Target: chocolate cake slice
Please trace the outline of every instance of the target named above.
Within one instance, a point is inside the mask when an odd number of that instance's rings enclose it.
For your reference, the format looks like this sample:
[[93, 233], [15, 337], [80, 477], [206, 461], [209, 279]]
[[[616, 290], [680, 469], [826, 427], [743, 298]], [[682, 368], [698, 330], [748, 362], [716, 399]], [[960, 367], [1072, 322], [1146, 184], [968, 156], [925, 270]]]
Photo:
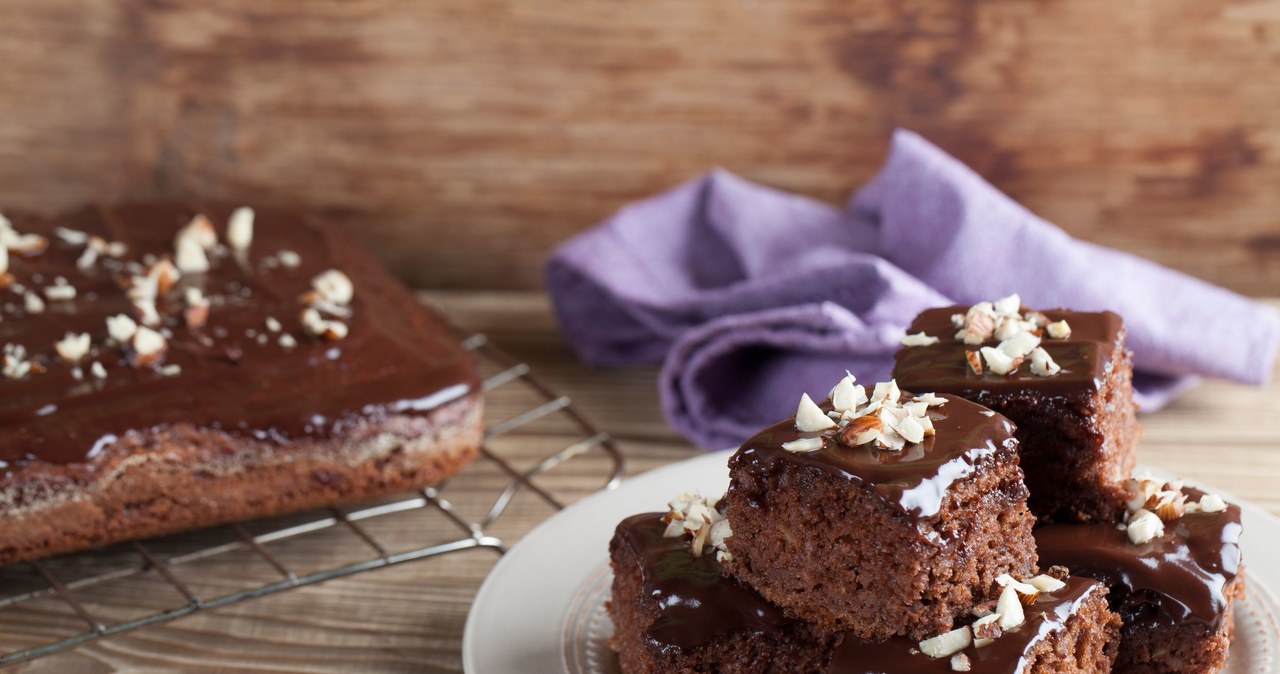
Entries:
[[431, 483], [448, 475], [475, 456], [481, 437], [481, 400], [476, 365], [439, 316], [424, 307], [363, 248], [336, 230], [303, 222], [287, 213], [190, 204], [150, 204], [84, 210], [56, 218], [17, 216], [1, 221], [0, 338], [4, 354], [0, 401], [0, 563], [374, 496]]
[[1118, 640], [1119, 620], [1107, 607], [1105, 586], [1091, 579], [1039, 576], [1020, 581], [1004, 576], [1000, 599], [966, 612], [956, 629], [920, 642], [900, 636], [883, 641], [865, 641], [848, 634], [821, 635], [802, 622], [791, 620], [755, 591], [722, 573], [723, 546], [711, 543], [700, 522], [687, 526], [690, 499], [681, 498], [686, 507], [629, 517], [618, 526], [610, 546], [614, 580], [608, 609], [614, 625], [613, 641], [623, 674], [707, 672], [733, 673], [864, 674], [967, 671], [1006, 674], [1099, 674], [1110, 671]]
[[1031, 528], [1034, 521], [1026, 506], [1027, 492], [1019, 466], [1013, 424], [1002, 416], [957, 396], [901, 393], [893, 382], [878, 384], [870, 395], [849, 376], [840, 382], [821, 406], [804, 397], [795, 417], [776, 424], [747, 441], [729, 460], [731, 484], [725, 500], [734, 535], [725, 542], [732, 557], [727, 571], [794, 617], [813, 623], [823, 633], [848, 632], [867, 640], [899, 635], [921, 638], [951, 627], [955, 618], [977, 603], [995, 597], [999, 574], [1026, 575], [1036, 564]]
[[896, 357], [894, 375], [903, 388], [953, 393], [1000, 412], [1015, 423], [1033, 513], [1043, 521], [1115, 521], [1124, 511], [1124, 485], [1134, 466], [1139, 431], [1132, 396], [1132, 359], [1124, 344], [1125, 332], [1121, 318], [1112, 312], [1081, 312], [1062, 309], [1035, 311], [1023, 307], [1017, 294], [997, 301], [928, 310], [916, 317]]
[[1155, 480], [1139, 480], [1135, 505], [1149, 506], [1136, 509], [1125, 526], [1103, 523], [1041, 525], [1035, 532], [1042, 563], [1064, 565], [1074, 574], [1095, 578], [1109, 585], [1111, 606], [1125, 622], [1115, 671], [1138, 674], [1158, 673], [1195, 674], [1217, 672], [1225, 667], [1232, 634], [1234, 601], [1244, 595], [1239, 542], [1241, 527], [1240, 508], [1197, 490]]
[[836, 639], [817, 635], [811, 628], [786, 616], [749, 587], [723, 575], [719, 557], [709, 547], [694, 556], [689, 535], [663, 536], [668, 529], [667, 516], [659, 512], [629, 517], [618, 526], [609, 548], [614, 577], [608, 610], [614, 625], [612, 644], [618, 655], [624, 674], [652, 673], [719, 672], [724, 674], [807, 673], [822, 671]]

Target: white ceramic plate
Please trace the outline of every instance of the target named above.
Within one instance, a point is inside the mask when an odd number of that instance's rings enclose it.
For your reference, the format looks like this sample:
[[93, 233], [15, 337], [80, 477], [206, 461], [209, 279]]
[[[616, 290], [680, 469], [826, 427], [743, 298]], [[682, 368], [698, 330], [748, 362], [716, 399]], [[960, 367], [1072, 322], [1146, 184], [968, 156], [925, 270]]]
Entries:
[[[583, 674], [617, 674], [617, 661], [606, 645], [612, 628], [604, 608], [612, 578], [608, 564], [608, 543], [618, 522], [632, 514], [662, 510], [673, 495], [693, 488], [709, 495], [724, 493], [728, 483], [726, 462], [730, 452], [720, 452], [673, 464], [631, 479], [615, 490], [593, 495], [556, 514], [531, 532], [499, 562], [480, 589], [468, 618], [463, 645], [464, 670], [470, 674], [554, 673]], [[1280, 607], [1272, 592], [1280, 589], [1280, 521], [1259, 508], [1242, 503], [1244, 524], [1242, 547], [1246, 567], [1247, 599], [1236, 607], [1235, 639], [1227, 672], [1231, 674], [1280, 674]]]

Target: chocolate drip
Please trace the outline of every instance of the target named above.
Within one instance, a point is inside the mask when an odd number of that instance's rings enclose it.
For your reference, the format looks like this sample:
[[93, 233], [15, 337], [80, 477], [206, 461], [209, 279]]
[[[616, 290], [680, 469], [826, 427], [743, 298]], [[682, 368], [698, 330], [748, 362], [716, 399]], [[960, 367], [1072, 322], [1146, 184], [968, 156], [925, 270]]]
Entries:
[[973, 374], [963, 352], [997, 344], [994, 339], [983, 345], [967, 345], [955, 339], [956, 330], [951, 321], [951, 315], [966, 312], [968, 307], [956, 306], [927, 310], [921, 313], [908, 329], [908, 333], [923, 332], [927, 335], [939, 338], [939, 342], [929, 346], [905, 347], [897, 351], [894, 375], [902, 388], [956, 393], [980, 403], [985, 395], [1006, 393], [1030, 388], [1051, 397], [1071, 398], [1091, 394], [1101, 386], [1122, 339], [1123, 322], [1119, 316], [1111, 312], [1080, 312], [1061, 309], [1043, 311], [1050, 321], [1066, 320], [1071, 328], [1070, 338], [1063, 340], [1042, 337], [1041, 345], [1063, 370], [1050, 378], [1034, 375], [1026, 363], [1011, 375], [999, 375], [986, 370], [982, 375]]
[[[1025, 607], [1025, 622], [1017, 628], [1008, 631], [989, 645], [978, 648], [972, 646], [961, 651], [970, 661], [973, 673], [1010, 674], [1020, 673], [1027, 664], [1026, 655], [1047, 636], [1063, 629], [1067, 620], [1076, 613], [1087, 599], [1102, 588], [1096, 581], [1073, 577], [1067, 580], [1067, 586], [1054, 594], [1040, 594], [1034, 603]], [[950, 658], [932, 658], [919, 652], [918, 642], [897, 636], [885, 642], [868, 642], [849, 638], [835, 649], [828, 674], [884, 674], [891, 673], [911, 674], [952, 673]]]
[[[780, 422], [748, 440], [734, 457], [733, 461], [763, 464], [764, 470], [788, 462], [872, 485], [879, 496], [914, 517], [927, 519], [937, 515], [945, 495], [952, 485], [971, 476], [977, 464], [999, 453], [1015, 451], [1014, 424], [1004, 417], [954, 395], [943, 395], [949, 402], [928, 409], [937, 434], [925, 438], [923, 442], [908, 445], [901, 451], [881, 450], [869, 444], [851, 448], [828, 436], [822, 449], [811, 452], [791, 452], [781, 448], [783, 443], [820, 434], [801, 432], [795, 428], [794, 418]], [[830, 409], [829, 402], [824, 404], [824, 410]], [[760, 474], [760, 468], [751, 471]]]
[[617, 533], [640, 561], [643, 580], [643, 591], [655, 600], [659, 608], [659, 615], [646, 631], [646, 638], [658, 648], [683, 650], [697, 647], [727, 635], [741, 632], [768, 633], [791, 623], [781, 612], [754, 591], [722, 575], [721, 567], [712, 550], [696, 558], [690, 554], [688, 536], [663, 538], [664, 526], [661, 513], [647, 513], [626, 518], [618, 527]]
[[[1131, 544], [1125, 532], [1110, 524], [1063, 524], [1040, 526], [1035, 531], [1041, 566], [1064, 565], [1073, 573], [1098, 579], [1111, 587], [1110, 600], [1114, 610], [1122, 616], [1128, 626], [1141, 622], [1164, 624], [1198, 623], [1217, 629], [1221, 624], [1227, 604], [1227, 587], [1239, 574], [1241, 558], [1238, 542], [1242, 531], [1239, 506], [1229, 505], [1226, 511], [1214, 513], [1187, 513], [1177, 520], [1166, 524], [1166, 534], [1140, 545]], [[1191, 500], [1197, 500], [1204, 494], [1189, 488], [1184, 490]]]
[[[11, 473], [30, 463], [83, 464], [111, 448], [112, 442], [130, 432], [183, 424], [284, 443], [336, 434], [361, 420], [391, 414], [423, 413], [478, 389], [473, 360], [458, 345], [447, 326], [385, 272], [373, 257], [333, 230], [307, 225], [284, 213], [259, 210], [253, 242], [245, 256], [225, 249], [206, 274], [186, 276], [157, 302], [171, 336], [165, 364], [180, 366], [181, 375], [167, 377], [153, 368], [132, 368], [121, 349], [107, 344], [106, 317], [134, 312], [119, 282], [131, 275], [125, 261], [140, 261], [144, 255], [173, 255], [175, 233], [199, 211], [209, 216], [223, 236], [230, 208], [150, 203], [111, 209], [88, 209], [57, 219], [12, 217], [15, 230], [49, 237], [49, 249], [38, 255], [12, 258], [10, 269], [15, 281], [36, 294], [60, 275], [77, 288], [77, 298], [68, 302], [47, 301], [44, 313], [26, 314], [21, 294], [0, 289], [5, 315], [0, 325], [0, 344], [22, 344], [48, 371], [18, 380], [0, 379], [0, 459]], [[298, 295], [309, 289], [313, 276], [337, 268], [352, 278], [356, 290], [348, 338], [328, 343], [306, 336], [300, 325]], [[125, 259], [102, 258], [84, 270], [75, 265], [84, 247], [63, 242], [53, 231], [62, 226], [127, 244]], [[96, 352], [79, 362], [82, 379], [54, 355], [53, 346], [66, 332], [90, 333]], [[183, 290], [189, 286], [199, 287], [212, 303], [206, 326], [189, 329], [182, 320]], [[265, 324], [271, 316], [298, 340], [296, 348], [285, 349]], [[301, 264], [294, 269], [275, 262], [281, 250], [298, 252]], [[106, 380], [96, 380], [88, 371], [95, 359], [106, 367]]]

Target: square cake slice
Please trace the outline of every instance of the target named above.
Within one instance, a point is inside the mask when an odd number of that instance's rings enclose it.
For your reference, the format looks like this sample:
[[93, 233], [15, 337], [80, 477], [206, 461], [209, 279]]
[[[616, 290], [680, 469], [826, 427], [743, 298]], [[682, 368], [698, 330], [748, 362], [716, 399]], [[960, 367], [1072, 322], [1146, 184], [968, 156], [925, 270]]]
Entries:
[[27, 217], [0, 218], [5, 253], [0, 270], [0, 340], [5, 354], [0, 394], [0, 564], [112, 543], [381, 495], [438, 481], [474, 457], [482, 436], [478, 369], [441, 317], [423, 306], [362, 247], [335, 229], [305, 223], [287, 213], [189, 204], [164, 203], [87, 209], [57, 218]]
[[1109, 585], [1111, 607], [1125, 622], [1115, 671], [1137, 674], [1206, 674], [1223, 670], [1232, 636], [1234, 601], [1245, 594], [1240, 550], [1241, 514], [1238, 506], [1223, 502], [1222, 498], [1161, 480], [1135, 479], [1133, 509], [1124, 525], [1101, 523], [1040, 525], [1035, 534], [1043, 563], [1066, 566], [1072, 573], [1097, 579]]
[[[1010, 601], [998, 601], [996, 607], [979, 609], [950, 631], [919, 642], [900, 637], [878, 642], [848, 638], [835, 648], [827, 674], [881, 674], [888, 672], [907, 674], [950, 674], [957, 671], [990, 674], [1104, 674], [1112, 671], [1119, 642], [1120, 618], [1107, 607], [1107, 587], [1096, 581], [1081, 577], [1058, 578], [1039, 576], [1007, 586], [1016, 594]], [[999, 613], [1000, 604], [1008, 604], [1009, 613]], [[1025, 588], [1027, 595], [1013, 588]], [[1017, 621], [1007, 616], [1017, 613]]]
[[723, 575], [718, 552], [699, 543], [698, 554], [693, 554], [691, 535], [685, 535], [679, 521], [671, 532], [669, 515], [650, 513], [629, 517], [618, 526], [609, 548], [614, 577], [608, 611], [615, 627], [612, 642], [624, 674], [680, 672], [719, 672], [724, 674], [807, 673], [823, 671], [835, 638], [818, 636], [805, 624], [790, 619], [750, 588]]
[[1026, 506], [1027, 493], [1019, 465], [1013, 424], [1002, 416], [957, 396], [901, 393], [893, 382], [877, 384], [871, 396], [849, 376], [840, 382], [821, 406], [804, 396], [795, 417], [772, 426], [747, 441], [730, 459], [730, 486], [725, 500], [734, 535], [725, 542], [732, 559], [725, 564], [730, 573], [796, 618], [808, 621], [825, 633], [848, 632], [867, 640], [899, 635], [920, 638], [950, 628], [954, 619], [973, 605], [994, 597], [1000, 574], [1024, 575], [1036, 566], [1031, 530], [1034, 520]]
[[1028, 310], [1016, 294], [997, 301], [928, 310], [916, 317], [896, 357], [894, 376], [905, 389], [953, 393], [1000, 412], [1015, 423], [1033, 513], [1043, 521], [1115, 521], [1124, 510], [1124, 486], [1134, 466], [1139, 432], [1132, 395], [1132, 359], [1124, 344], [1125, 331], [1120, 316], [1110, 312], [1079, 312], [1062, 309], [1039, 311]]

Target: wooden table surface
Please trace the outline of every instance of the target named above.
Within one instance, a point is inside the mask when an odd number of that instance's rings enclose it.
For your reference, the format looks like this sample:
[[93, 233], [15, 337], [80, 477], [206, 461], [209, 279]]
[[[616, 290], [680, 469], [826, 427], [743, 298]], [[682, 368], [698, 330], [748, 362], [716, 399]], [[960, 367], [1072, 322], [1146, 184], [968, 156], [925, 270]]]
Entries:
[[[257, 672], [459, 672], [463, 625], [473, 595], [497, 557], [491, 550], [475, 550], [395, 567], [216, 610], [85, 646], [72, 652], [21, 665], [15, 671], [73, 673], [126, 671]], [[546, 298], [536, 293], [457, 293], [430, 293], [461, 327], [486, 332], [499, 346], [531, 364], [544, 380], [572, 398], [576, 406], [620, 442], [632, 474], [695, 455], [695, 450], [666, 426], [658, 410], [654, 367], [597, 371], [578, 364], [557, 332]], [[1141, 463], [1190, 476], [1280, 514], [1280, 382], [1263, 390], [1210, 381], [1187, 394], [1168, 409], [1142, 417], [1146, 429], [1140, 456]], [[19, 613], [0, 612], [0, 651], [84, 627], [51, 599]], [[80, 598], [98, 615], [119, 618], [182, 603], [164, 583], [141, 580]], [[280, 545], [275, 552], [303, 570], [341, 561], [360, 545], [336, 529], [330, 534]], [[448, 484], [442, 493], [464, 513], [485, 508], [504, 480], [491, 467], [478, 463]], [[608, 463], [600, 456], [587, 455], [565, 464], [563, 472], [547, 476], [544, 486], [568, 502], [595, 490]], [[226, 591], [264, 574], [244, 558], [232, 557], [184, 571], [197, 591]], [[436, 514], [421, 513], [377, 524], [377, 536], [392, 547], [420, 545], [424, 536], [444, 536], [450, 525]], [[491, 448], [517, 465], [525, 465], [570, 441], [564, 428], [552, 424]], [[511, 541], [553, 512], [549, 506], [525, 494], [489, 531]], [[504, 419], [529, 402], [491, 396], [490, 419]], [[74, 564], [62, 564], [58, 573], [75, 573]]]

